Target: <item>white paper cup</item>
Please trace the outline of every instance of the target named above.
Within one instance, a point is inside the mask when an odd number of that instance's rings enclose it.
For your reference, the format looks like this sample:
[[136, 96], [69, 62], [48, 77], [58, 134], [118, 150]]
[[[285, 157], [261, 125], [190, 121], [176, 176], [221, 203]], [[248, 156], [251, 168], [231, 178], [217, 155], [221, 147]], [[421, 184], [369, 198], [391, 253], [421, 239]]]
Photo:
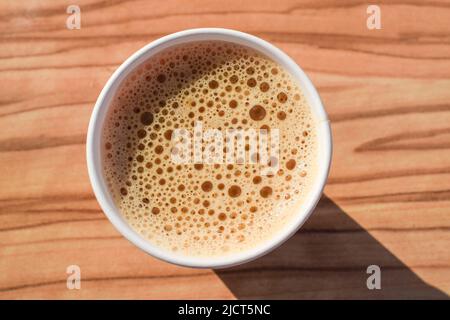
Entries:
[[[332, 148], [331, 132], [328, 119], [320, 98], [311, 81], [297, 64], [283, 52], [271, 44], [257, 37], [244, 33], [232, 30], [215, 28], [204, 28], [182, 31], [166, 36], [152, 42], [136, 52], [123, 63], [112, 75], [99, 95], [90, 119], [87, 137], [87, 163], [90, 180], [96, 197], [102, 209], [115, 228], [126, 238], [142, 250], [153, 256], [168, 262], [183, 266], [202, 268], [219, 268], [228, 267], [244, 263], [257, 258], [276, 248], [294, 234], [303, 224], [313, 211], [322, 194], [328, 175], [331, 160]], [[102, 168], [101, 147], [101, 135], [104, 123], [110, 103], [121, 83], [130, 72], [153, 55], [165, 49], [175, 45], [204, 40], [219, 40], [247, 46], [269, 57], [289, 71], [298, 82], [308, 102], [317, 121], [317, 133], [319, 145], [317, 172], [309, 195], [289, 224], [267, 241], [248, 251], [216, 257], [181, 256], [158, 247], [142, 237], [132, 228], [122, 216], [106, 186]]]

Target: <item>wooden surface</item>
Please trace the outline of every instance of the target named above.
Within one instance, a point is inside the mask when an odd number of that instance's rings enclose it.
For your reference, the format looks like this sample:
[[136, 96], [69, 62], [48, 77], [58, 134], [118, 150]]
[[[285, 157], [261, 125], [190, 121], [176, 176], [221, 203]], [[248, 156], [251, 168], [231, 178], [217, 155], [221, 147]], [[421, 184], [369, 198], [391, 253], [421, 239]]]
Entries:
[[[381, 1], [382, 31], [366, 29], [367, 5], [364, 1], [172, 1], [108, 1], [104, 0], [66, 1], [0, 1], [0, 298], [374, 298], [449, 298], [450, 283], [450, 2], [440, 0], [427, 2], [419, 0]], [[143, 253], [118, 234], [102, 213], [93, 195], [88, 179], [85, 160], [85, 139], [89, 117], [98, 94], [110, 75], [130, 54], [158, 37], [187, 28], [210, 26], [232, 28], [251, 33], [270, 41], [284, 50], [304, 68], [319, 90], [331, 119], [334, 138], [334, 157], [329, 182], [318, 208], [305, 227], [283, 246], [267, 256], [240, 267], [223, 270], [199, 270], [177, 267], [157, 260]], [[77, 3], [81, 8], [82, 30], [66, 30], [66, 6]], [[382, 290], [366, 289], [366, 267], [372, 264], [380, 265], [382, 273]], [[66, 267], [74, 264], [81, 267], [81, 290], [67, 290], [66, 285]]]

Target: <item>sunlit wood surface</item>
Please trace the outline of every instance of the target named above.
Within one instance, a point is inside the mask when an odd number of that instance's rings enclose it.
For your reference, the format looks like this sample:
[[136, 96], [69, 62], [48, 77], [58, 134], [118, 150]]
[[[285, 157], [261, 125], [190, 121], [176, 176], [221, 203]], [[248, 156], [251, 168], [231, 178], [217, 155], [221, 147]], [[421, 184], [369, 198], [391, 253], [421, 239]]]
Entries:
[[[158, 298], [368, 298], [448, 298], [450, 285], [450, 1], [427, 1], [418, 0], [378, 1], [382, 15], [382, 30], [367, 30], [366, 1], [279, 1], [137, 1], [111, 0], [57, 1], [53, 0], [31, 1], [0, 0], [0, 298]], [[98, 94], [112, 72], [133, 52], [160, 36], [192, 27], [220, 27], [236, 29], [257, 35], [277, 45], [297, 61], [309, 75], [319, 90], [331, 119], [334, 138], [334, 158], [326, 195], [305, 227], [283, 246], [266, 257], [240, 267], [223, 270], [199, 270], [177, 267], [154, 259], [127, 242], [109, 223], [96, 202], [88, 180], [85, 158], [85, 139], [89, 117]], [[382, 290], [368, 290], [366, 269], [370, 264], [380, 265], [382, 273]], [[68, 30], [65, 26], [69, 4], [78, 4], [81, 9], [81, 30]], [[81, 267], [81, 290], [67, 290], [66, 267], [73, 264]]]

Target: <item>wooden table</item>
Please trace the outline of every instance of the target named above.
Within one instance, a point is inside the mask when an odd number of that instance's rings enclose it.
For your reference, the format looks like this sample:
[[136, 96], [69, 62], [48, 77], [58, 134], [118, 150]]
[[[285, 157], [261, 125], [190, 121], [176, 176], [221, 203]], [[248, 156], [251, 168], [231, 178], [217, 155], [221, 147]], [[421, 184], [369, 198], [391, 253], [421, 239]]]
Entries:
[[[370, 30], [366, 27], [367, 5], [364, 1], [290, 1], [122, 1], [87, 0], [83, 1], [12, 1], [0, 0], [0, 298], [289, 298], [448, 298], [450, 285], [450, 2], [440, 0], [427, 3], [421, 0], [381, 1], [382, 30]], [[302, 230], [278, 250], [252, 263], [226, 270], [197, 270], [173, 266], [146, 255], [123, 238], [106, 219], [94, 198], [87, 175], [85, 156], [86, 129], [95, 100], [110, 75], [130, 54], [158, 37], [187, 28], [213, 26], [231, 28], [255, 34], [279, 46], [302, 66], [318, 88], [332, 121], [335, 148], [331, 174], [324, 196], [315, 213]], [[66, 29], [66, 7], [77, 3], [81, 9], [81, 30]], [[66, 267], [77, 264], [81, 269], [81, 290], [67, 290]], [[366, 268], [372, 264], [381, 266], [381, 290], [368, 290]]]

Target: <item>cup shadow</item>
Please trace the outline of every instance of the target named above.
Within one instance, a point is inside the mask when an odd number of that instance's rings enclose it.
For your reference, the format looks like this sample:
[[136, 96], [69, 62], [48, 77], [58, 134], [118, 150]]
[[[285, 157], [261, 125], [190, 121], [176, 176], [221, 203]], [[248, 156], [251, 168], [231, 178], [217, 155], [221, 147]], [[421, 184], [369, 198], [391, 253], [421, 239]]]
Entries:
[[[323, 196], [318, 205], [315, 212], [303, 227], [290, 239], [280, 247], [267, 255], [247, 264], [227, 269], [214, 270], [223, 282], [238, 299], [449, 299], [447, 294], [427, 284], [342, 210], [329, 197]], [[370, 265], [378, 265], [381, 270], [381, 289], [368, 290], [367, 279], [370, 275], [365, 272]]]

